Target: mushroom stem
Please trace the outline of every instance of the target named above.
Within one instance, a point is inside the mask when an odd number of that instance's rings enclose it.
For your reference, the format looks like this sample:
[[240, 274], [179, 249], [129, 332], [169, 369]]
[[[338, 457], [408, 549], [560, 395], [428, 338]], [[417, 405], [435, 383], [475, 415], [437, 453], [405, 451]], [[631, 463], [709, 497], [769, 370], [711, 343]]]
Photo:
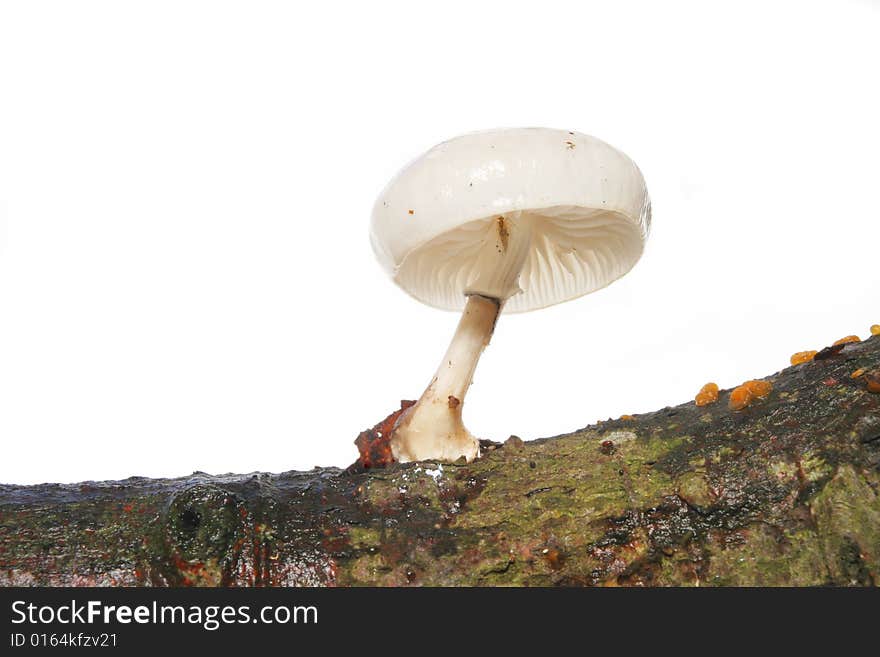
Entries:
[[492, 336], [498, 316], [505, 301], [521, 291], [518, 282], [532, 242], [533, 225], [532, 218], [520, 211], [492, 218], [486, 225], [486, 233], [475, 259], [474, 266], [465, 293], [467, 300], [463, 314], [451, 343], [432, 381], [417, 403], [401, 416], [391, 436], [392, 453], [399, 462], [431, 459], [453, 461], [463, 456], [468, 462], [479, 456], [479, 442], [465, 427], [461, 419], [464, 397], [470, 385], [480, 356]]
[[463, 314], [447, 351], [431, 382], [417, 403], [402, 415], [392, 434], [391, 445], [394, 457], [400, 462], [430, 459], [453, 461], [463, 456], [470, 462], [479, 455], [479, 442], [465, 427], [462, 421], [462, 408], [466, 392], [471, 383], [479, 358], [491, 337], [503, 302], [472, 293], [468, 298]]

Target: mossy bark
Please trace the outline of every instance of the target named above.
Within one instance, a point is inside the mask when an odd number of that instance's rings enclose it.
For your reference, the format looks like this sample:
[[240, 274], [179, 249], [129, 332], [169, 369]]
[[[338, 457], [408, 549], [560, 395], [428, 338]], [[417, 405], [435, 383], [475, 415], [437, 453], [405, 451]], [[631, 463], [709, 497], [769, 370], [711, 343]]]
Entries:
[[279, 474], [209, 476], [201, 473], [175, 480], [138, 479], [69, 485], [0, 486], [0, 585], [340, 585], [872, 585], [880, 583], [880, 399], [853, 370], [880, 367], [880, 336], [771, 376], [772, 394], [741, 411], [729, 411], [726, 390], [715, 404], [697, 408], [693, 402], [628, 419], [609, 420], [566, 435], [528, 442], [512, 439], [470, 464], [419, 463], [355, 472], [331, 468]]

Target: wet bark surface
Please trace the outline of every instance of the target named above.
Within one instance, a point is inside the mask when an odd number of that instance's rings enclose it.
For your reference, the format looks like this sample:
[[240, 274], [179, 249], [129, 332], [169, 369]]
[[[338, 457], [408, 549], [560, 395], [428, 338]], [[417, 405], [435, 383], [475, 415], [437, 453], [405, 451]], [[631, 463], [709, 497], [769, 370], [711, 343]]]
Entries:
[[380, 468], [215, 476], [197, 473], [185, 478], [0, 487], [0, 585], [250, 586], [463, 585], [875, 585], [880, 583], [880, 394], [871, 391], [871, 373], [880, 366], [880, 337], [875, 337], [770, 376], [772, 393], [737, 412], [728, 409], [729, 391], [722, 391], [717, 402], [699, 408], [692, 402], [629, 418], [604, 422], [565, 435], [527, 442], [512, 438], [470, 464], [417, 463]]

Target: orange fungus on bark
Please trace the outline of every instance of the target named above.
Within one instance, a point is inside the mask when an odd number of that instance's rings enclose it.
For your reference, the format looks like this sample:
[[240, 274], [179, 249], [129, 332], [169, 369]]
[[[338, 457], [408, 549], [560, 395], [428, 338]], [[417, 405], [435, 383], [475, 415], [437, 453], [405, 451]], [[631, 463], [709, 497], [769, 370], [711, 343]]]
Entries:
[[807, 362], [812, 361], [818, 352], [814, 350], [807, 351], [803, 351], [793, 354], [790, 358], [790, 362], [792, 366], [795, 366]]
[[732, 410], [741, 410], [749, 405], [753, 399], [753, 395], [747, 386], [743, 385], [737, 387], [731, 392], [728, 406]]
[[717, 384], [713, 382], [709, 382], [703, 386], [694, 399], [697, 406], [704, 406], [715, 402], [718, 398], [719, 388]]
[[772, 390], [772, 385], [769, 381], [759, 380], [750, 380], [742, 384], [747, 387], [754, 398], [763, 398], [769, 395]]

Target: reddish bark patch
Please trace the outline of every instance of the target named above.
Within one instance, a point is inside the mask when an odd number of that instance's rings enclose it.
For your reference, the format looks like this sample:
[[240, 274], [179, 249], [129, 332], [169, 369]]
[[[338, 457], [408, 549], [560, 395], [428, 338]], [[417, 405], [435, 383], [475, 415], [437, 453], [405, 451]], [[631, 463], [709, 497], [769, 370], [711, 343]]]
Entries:
[[357, 471], [375, 468], [383, 468], [395, 462], [391, 449], [390, 440], [392, 432], [398, 420], [404, 411], [416, 403], [412, 400], [402, 400], [400, 409], [392, 413], [373, 427], [360, 433], [354, 442], [359, 452], [359, 459], [349, 467], [349, 471]]
[[201, 581], [205, 581], [207, 572], [204, 563], [198, 561], [192, 562], [187, 561], [177, 554], [172, 554], [171, 559], [181, 576], [181, 585], [187, 587], [195, 586]]
[[555, 571], [559, 570], [563, 567], [566, 557], [564, 553], [556, 547], [549, 547], [542, 550], [542, 556], [545, 561], [551, 570]]

